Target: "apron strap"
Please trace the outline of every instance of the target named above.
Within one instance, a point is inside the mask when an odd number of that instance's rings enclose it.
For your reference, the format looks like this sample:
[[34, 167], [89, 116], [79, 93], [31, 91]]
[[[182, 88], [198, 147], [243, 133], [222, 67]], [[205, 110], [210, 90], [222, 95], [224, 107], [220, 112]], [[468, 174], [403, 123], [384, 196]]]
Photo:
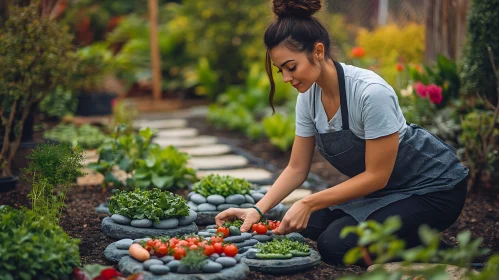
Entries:
[[340, 63], [333, 61], [335, 65], [338, 77], [339, 88], [340, 92], [340, 101], [342, 120], [342, 129], [345, 130], [349, 130], [349, 124], [348, 111], [346, 94], [345, 77], [343, 69]]

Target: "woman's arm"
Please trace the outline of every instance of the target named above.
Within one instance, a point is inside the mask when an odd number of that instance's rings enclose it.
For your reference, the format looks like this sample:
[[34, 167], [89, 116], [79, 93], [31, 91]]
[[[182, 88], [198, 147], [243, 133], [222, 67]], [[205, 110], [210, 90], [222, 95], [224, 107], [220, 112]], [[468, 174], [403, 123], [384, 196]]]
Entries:
[[397, 154], [399, 141], [398, 132], [390, 135], [371, 140], [366, 140], [366, 153], [365, 160], [366, 170], [362, 173], [344, 182], [326, 190], [310, 195], [295, 203], [286, 214], [282, 221], [280, 226], [275, 232], [278, 234], [283, 234], [304, 229], [307, 225], [310, 214], [316, 211], [333, 205], [337, 205], [354, 199], [362, 197], [385, 187], [390, 177], [394, 167]]

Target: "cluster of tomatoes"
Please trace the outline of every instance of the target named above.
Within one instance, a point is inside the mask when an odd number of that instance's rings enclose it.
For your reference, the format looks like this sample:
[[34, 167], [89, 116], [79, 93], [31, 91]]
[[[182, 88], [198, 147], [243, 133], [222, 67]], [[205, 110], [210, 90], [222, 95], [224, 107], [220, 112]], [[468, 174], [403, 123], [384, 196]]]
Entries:
[[267, 220], [267, 221], [256, 223], [258, 224], [253, 224], [251, 230], [252, 232], [256, 232], [258, 234], [266, 234], [268, 230], [273, 230], [277, 229], [280, 225], [281, 222], [279, 221]]
[[238, 248], [233, 244], [224, 244], [222, 236], [218, 235], [217, 236], [211, 237], [209, 241], [205, 240], [197, 236], [190, 236], [183, 238], [157, 239], [149, 239], [143, 247], [152, 255], [154, 255], [160, 258], [167, 255], [172, 255], [177, 260], [179, 260], [186, 256], [188, 250], [201, 250], [206, 256], [210, 256], [215, 253], [220, 254], [224, 253], [227, 257], [234, 257], [238, 252]]

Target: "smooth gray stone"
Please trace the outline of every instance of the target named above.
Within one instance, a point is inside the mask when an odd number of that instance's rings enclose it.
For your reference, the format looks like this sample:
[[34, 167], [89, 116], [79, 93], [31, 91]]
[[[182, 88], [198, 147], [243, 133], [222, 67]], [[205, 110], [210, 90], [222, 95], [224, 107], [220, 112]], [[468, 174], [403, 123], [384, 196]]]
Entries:
[[263, 199], [264, 194], [257, 192], [251, 194], [252, 198], [256, 201], [254, 202], [258, 202], [262, 197]]
[[146, 238], [142, 238], [134, 239], [133, 242], [136, 243], [140, 243], [142, 241], [146, 241], [146, 242], [152, 238], [147, 237]]
[[264, 194], [266, 194], [268, 191], [268, 189], [264, 187], [261, 188], [257, 191]]
[[219, 259], [220, 255], [216, 253], [214, 253], [208, 257], [210, 258], [208, 259], [215, 261], [218, 257]]
[[213, 234], [209, 232], [205, 232], [201, 231], [197, 233], [197, 235], [205, 237], [209, 237], [213, 236]]
[[209, 260], [203, 265], [202, 270], [205, 273], [216, 273], [222, 270], [223, 269], [223, 265], [217, 262], [215, 262], [211, 260]]
[[110, 215], [110, 212], [108, 206], [107, 207], [105, 203], [100, 204], [96, 209], [97, 214], [98, 213]]
[[244, 203], [240, 205], [240, 208], [249, 208], [253, 206], [254, 206], [254, 204], [248, 203]]
[[129, 225], [130, 224], [132, 220], [129, 218], [125, 216], [118, 214], [113, 214], [111, 217], [112, 220], [113, 218], [113, 221], [119, 224]]
[[[259, 243], [258, 240], [254, 239], [250, 239], [248, 240], [247, 240], [243, 242], [238, 243], [234, 243], [234, 245], [235, 245], [239, 248], [250, 246], [253, 246]], [[225, 239], [224, 240], [225, 242]]]
[[178, 273], [185, 274], [192, 274], [199, 273], [202, 271], [198, 270], [194, 270], [186, 266], [187, 265], [180, 264], [180, 266], [178, 267], [176, 272]]
[[199, 205], [200, 204], [206, 203], [207, 202], [206, 197], [205, 197], [201, 195], [196, 193], [197, 194], [193, 194], [190, 198], [190, 202], [191, 201]]
[[241, 254], [243, 254], [249, 250], [250, 249], [254, 247], [252, 246], [244, 246], [246, 247], [244, 247], [239, 248], [238, 246], [238, 252]]
[[189, 214], [188, 216], [179, 218], [179, 224], [180, 226], [184, 226], [192, 223], [196, 221], [197, 217], [197, 212], [192, 209], [189, 210]]
[[149, 270], [150, 266], [153, 265], [163, 265], [163, 262], [161, 260], [157, 259], [150, 259], [145, 261], [144, 260], [143, 265], [145, 270]]
[[137, 220], [132, 220], [130, 224], [132, 225], [130, 226], [141, 228], [150, 228], [152, 225], [153, 223], [154, 222], [148, 219], [139, 219]]
[[251, 239], [253, 235], [251, 233], [247, 232], [243, 232], [242, 231], [241, 236], [243, 236], [247, 239], [245, 240]]
[[205, 230], [210, 233], [216, 234], [217, 230], [218, 229], [213, 228]]
[[116, 242], [113, 242], [105, 248], [104, 253], [104, 257], [109, 261], [113, 263], [118, 263], [122, 257], [127, 256], [129, 256], [129, 252], [128, 249], [124, 250], [125, 249], [118, 249], [116, 246]]
[[246, 200], [244, 196], [240, 194], [233, 194], [235, 195], [227, 196], [225, 200], [227, 204], [234, 204], [239, 205], [246, 202]]
[[246, 202], [246, 203], [253, 204], [255, 203], [255, 201], [251, 195], [245, 194], [247, 195], [244, 195]]
[[191, 196], [197, 193], [193, 191], [189, 192], [187, 195], [187, 199], [190, 200]]
[[286, 235], [286, 238], [287, 236], [290, 240], [294, 241], [297, 241], [302, 243], [306, 243], [306, 241], [305, 237], [304, 237], [299, 233], [293, 232]]
[[221, 204], [217, 206], [217, 210], [219, 211], [223, 211], [228, 209], [231, 208], [239, 208], [239, 205], [237, 204]]
[[174, 257], [172, 256], [166, 255], [168, 256], [165, 256], [158, 259], [160, 260], [165, 264], [166, 264], [174, 260]]
[[234, 256], [234, 259], [238, 262], [240, 262], [243, 256], [240, 254], [236, 254], [236, 256]]
[[258, 253], [258, 250], [250, 250], [252, 249], [249, 250], [246, 252], [244, 257], [250, 259], [256, 259], [256, 253]]
[[133, 244], [133, 240], [131, 239], [123, 239], [116, 242], [116, 246], [118, 249], [127, 250], [128, 250], [131, 245]]
[[216, 206], [212, 204], [207, 203], [203, 203], [198, 205], [198, 212], [209, 211], [215, 211], [217, 210], [217, 206]]
[[174, 260], [170, 261], [167, 265], [169, 267], [170, 271], [175, 272], [176, 272], [181, 263], [180, 262], [179, 260]]
[[217, 227], [217, 225], [210, 225], [206, 226], [206, 229], [216, 229]]
[[198, 216], [195, 223], [198, 225], [210, 225], [215, 223], [215, 217], [221, 212], [219, 211], [199, 211], [197, 212]]
[[188, 207], [189, 205], [190, 210], [198, 211], [198, 205], [191, 201], [188, 201], [187, 204]]
[[272, 238], [271, 236], [264, 234], [261, 235], [257, 234], [258, 235], [254, 235], [253, 238], [260, 242], [266, 242], [271, 240]]
[[158, 275], [162, 275], [166, 274], [170, 272], [170, 268], [168, 266], [164, 265], [151, 265], [149, 268], [149, 269], [153, 274]]
[[321, 259], [319, 253], [310, 249], [311, 255], [306, 257], [293, 257], [290, 259], [254, 259], [250, 258], [253, 253], [247, 252], [245, 258], [244, 256], [241, 262], [247, 264], [251, 270], [261, 271], [260, 272], [272, 274], [286, 274], [300, 272], [311, 268], [319, 265]]
[[[249, 273], [249, 269], [246, 264], [243, 263], [243, 261], [232, 267], [222, 269], [220, 272], [216, 273], [183, 274], [172, 272], [171, 267], [170, 268], [171, 272], [165, 275], [154, 275], [148, 271], [143, 271], [143, 265], [139, 262], [128, 256], [121, 259], [119, 265], [119, 269], [123, 276], [126, 277], [134, 273], [141, 271], [144, 278], [144, 280], [190, 280], [194, 279], [201, 280], [236, 280], [245, 279]], [[173, 261], [168, 264], [174, 263], [179, 261]]]
[[128, 238], [135, 239], [144, 238], [148, 236], [166, 236], [164, 235], [173, 236], [180, 236], [184, 235], [199, 232], [197, 227], [193, 222], [189, 225], [183, 226], [179, 226], [173, 229], [165, 229], [143, 228], [138, 228], [127, 225], [121, 225], [114, 222], [110, 217], [107, 217], [102, 220], [101, 230], [104, 234], [110, 237], [117, 239], [123, 239]]
[[152, 259], [159, 260], [159, 258], [157, 256], [153, 255], [151, 255], [150, 257], [150, 261]]
[[179, 219], [175, 218], [169, 218], [171, 219], [161, 220], [159, 222], [155, 222], [153, 223], [153, 227], [159, 229], [171, 229], [177, 227], [179, 224]]
[[211, 195], [206, 198], [207, 202], [213, 204], [213, 205], [217, 205], [224, 204], [226, 200], [223, 196], [219, 195]]
[[236, 259], [231, 257], [221, 257], [217, 259], [216, 258], [216, 262], [222, 264], [224, 268], [225, 267], [230, 267], [236, 265], [237, 263]]
[[245, 241], [247, 238], [244, 236], [241, 235], [237, 236], [231, 236], [224, 238], [224, 242], [237, 243]]
[[220, 256], [221, 257], [226, 257], [225, 253], [221, 253]]

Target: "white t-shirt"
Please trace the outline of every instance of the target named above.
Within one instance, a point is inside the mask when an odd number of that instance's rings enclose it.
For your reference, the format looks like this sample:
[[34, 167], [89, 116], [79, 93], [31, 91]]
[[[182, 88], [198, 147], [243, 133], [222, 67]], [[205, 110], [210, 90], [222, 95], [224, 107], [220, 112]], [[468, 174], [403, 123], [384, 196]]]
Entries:
[[[372, 71], [341, 63], [344, 71], [347, 102], [349, 121], [349, 128], [356, 136], [362, 139], [373, 139], [399, 132], [399, 143], [403, 137], [407, 128], [406, 121], [399, 105], [397, 95], [391, 86], [383, 79], [378, 75]], [[329, 122], [321, 99], [322, 90], [317, 84], [305, 92], [298, 94], [296, 109], [296, 128], [295, 135], [305, 137], [315, 136], [315, 132], [313, 118], [313, 98], [315, 98], [315, 121], [319, 133], [324, 133], [341, 130], [342, 123], [341, 116], [341, 107]]]

